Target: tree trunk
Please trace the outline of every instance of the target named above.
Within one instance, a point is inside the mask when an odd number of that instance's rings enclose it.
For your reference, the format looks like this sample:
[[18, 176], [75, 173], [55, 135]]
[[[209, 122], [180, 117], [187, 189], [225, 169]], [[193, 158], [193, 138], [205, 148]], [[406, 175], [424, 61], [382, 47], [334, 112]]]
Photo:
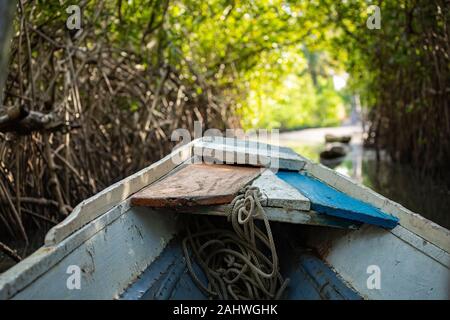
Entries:
[[13, 0], [0, 0], [0, 108], [2, 107], [3, 97], [4, 85], [7, 75], [7, 69], [9, 57], [9, 53], [10, 41], [13, 28], [13, 21], [17, 2]]

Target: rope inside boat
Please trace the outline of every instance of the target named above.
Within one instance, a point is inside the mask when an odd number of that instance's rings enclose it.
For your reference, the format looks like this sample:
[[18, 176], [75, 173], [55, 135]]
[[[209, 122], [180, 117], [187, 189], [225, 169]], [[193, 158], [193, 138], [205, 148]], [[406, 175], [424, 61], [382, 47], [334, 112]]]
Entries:
[[[257, 187], [246, 186], [232, 202], [227, 213], [228, 219], [231, 223], [232, 229], [225, 227], [216, 227], [210, 219], [203, 219], [203, 224], [199, 216], [191, 218], [187, 226], [187, 235], [183, 242], [183, 249], [188, 269], [194, 281], [198, 287], [212, 298], [225, 299], [279, 299], [287, 286], [289, 279], [284, 280], [279, 271], [279, 262], [269, 222], [260, 203], [261, 193]], [[202, 282], [194, 269], [189, 252], [191, 252], [195, 260], [206, 276], [208, 283], [206, 287]], [[264, 225], [265, 232], [257, 226], [254, 220], [255, 217], [261, 218]]]

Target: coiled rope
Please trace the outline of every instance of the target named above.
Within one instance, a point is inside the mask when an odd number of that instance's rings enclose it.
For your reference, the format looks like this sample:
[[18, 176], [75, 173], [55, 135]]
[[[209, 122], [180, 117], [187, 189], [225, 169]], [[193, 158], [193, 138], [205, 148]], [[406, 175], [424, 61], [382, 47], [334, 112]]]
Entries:
[[[187, 226], [187, 236], [183, 239], [182, 246], [188, 269], [193, 280], [199, 288], [212, 298], [225, 299], [279, 299], [288, 284], [289, 279], [284, 280], [279, 271], [279, 262], [269, 222], [260, 203], [261, 193], [257, 187], [247, 186], [240, 191], [228, 208], [227, 216], [232, 228], [222, 227], [216, 227], [210, 219], [201, 220], [198, 216], [191, 218]], [[203, 284], [194, 270], [189, 252], [192, 252], [193, 257], [204, 273], [208, 281], [207, 287]], [[258, 227], [254, 220], [257, 216], [263, 220], [265, 232]]]

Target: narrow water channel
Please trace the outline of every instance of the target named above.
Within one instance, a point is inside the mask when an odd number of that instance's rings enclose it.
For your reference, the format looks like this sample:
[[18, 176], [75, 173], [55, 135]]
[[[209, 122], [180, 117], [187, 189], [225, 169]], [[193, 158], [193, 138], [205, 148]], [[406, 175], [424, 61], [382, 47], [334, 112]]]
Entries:
[[352, 140], [349, 145], [348, 152], [339, 164], [332, 168], [340, 173], [350, 177], [354, 180], [365, 185], [379, 193], [401, 204], [405, 207], [448, 229], [450, 228], [450, 190], [432, 179], [422, 177], [412, 168], [393, 163], [386, 157], [382, 156], [380, 161], [376, 161], [376, 155], [374, 150], [363, 148], [361, 139], [362, 129], [355, 127], [340, 127], [338, 128], [330, 128], [310, 129], [280, 134], [280, 145], [288, 146], [300, 154], [316, 162], [320, 162], [320, 153], [325, 147], [324, 136], [328, 133], [338, 135], [348, 134], [352, 136]]

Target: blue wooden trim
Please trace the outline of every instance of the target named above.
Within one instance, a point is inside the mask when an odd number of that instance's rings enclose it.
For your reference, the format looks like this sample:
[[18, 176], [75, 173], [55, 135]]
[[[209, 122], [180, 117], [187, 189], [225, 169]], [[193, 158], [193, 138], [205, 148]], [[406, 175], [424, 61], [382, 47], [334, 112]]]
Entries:
[[318, 289], [322, 299], [327, 300], [362, 300], [362, 298], [355, 290], [351, 288], [328, 266], [321, 260], [312, 254], [303, 254], [300, 258], [300, 266], [313, 281]]
[[[125, 291], [119, 299], [126, 300], [155, 300], [178, 299], [186, 299], [201, 300], [208, 298], [196, 285], [189, 274], [181, 247], [181, 241], [178, 239], [173, 239], [167, 246], [161, 254]], [[194, 263], [193, 267], [203, 283], [207, 283], [206, 278], [198, 265]]]
[[353, 289], [342, 280], [332, 269], [316, 256], [306, 252], [292, 253], [295, 258], [291, 259], [291, 264], [288, 268], [286, 276], [290, 278], [291, 285], [287, 288], [288, 299], [297, 300], [297, 299], [306, 300], [362, 300], [360, 294]]
[[338, 217], [375, 225], [391, 229], [395, 227], [398, 223], [399, 219], [389, 214], [385, 213], [371, 205], [350, 196], [333, 188], [325, 183], [305, 173], [301, 173], [289, 171], [278, 171], [277, 176], [294, 187], [311, 201], [311, 209], [320, 213]]
[[[169, 299], [182, 300], [186, 299], [201, 300], [208, 298], [194, 283], [187, 269], [181, 247], [181, 239], [173, 239], [161, 254], [125, 291], [120, 298], [126, 300], [162, 300]], [[361, 299], [360, 295], [352, 289], [327, 265], [317, 257], [297, 247], [294, 251], [289, 251], [282, 255], [282, 264], [283, 268], [282, 273], [291, 280], [283, 298], [289, 299], [312, 300], [330, 299], [335, 300], [346, 300]], [[193, 267], [203, 284], [207, 285], [207, 279], [198, 265], [194, 263]]]

